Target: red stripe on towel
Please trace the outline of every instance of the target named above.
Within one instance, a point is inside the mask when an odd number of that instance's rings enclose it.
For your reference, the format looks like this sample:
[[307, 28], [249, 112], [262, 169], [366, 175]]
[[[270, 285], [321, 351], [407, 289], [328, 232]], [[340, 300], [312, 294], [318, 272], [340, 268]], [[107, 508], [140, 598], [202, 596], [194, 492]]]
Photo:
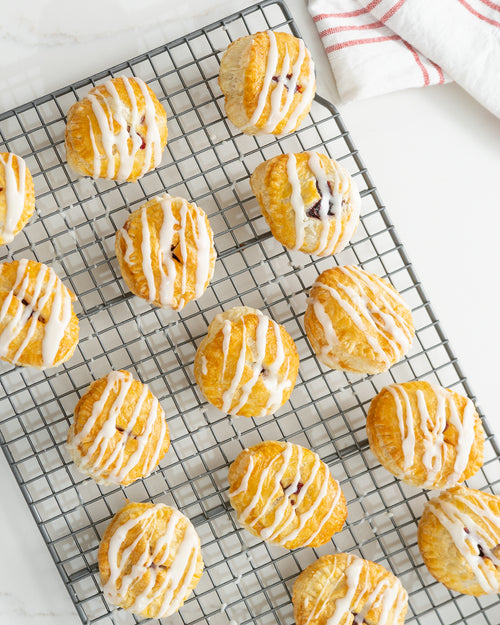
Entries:
[[334, 33], [353, 30], [367, 30], [385, 27], [385, 25], [381, 22], [373, 22], [373, 23], [362, 25], [349, 25], [343, 26], [331, 27], [320, 32], [320, 37], [328, 36]]
[[354, 17], [368, 13], [379, 4], [383, 1], [381, 0], [373, 0], [370, 4], [365, 7], [361, 8], [357, 10], [346, 12], [333, 13], [321, 14], [314, 16], [313, 20], [316, 22], [327, 18], [346, 17]]
[[499, 11], [500, 13], [500, 5], [490, 1], [491, 0], [478, 0], [490, 8], [496, 11]]
[[428, 86], [430, 82], [429, 74], [427, 70], [423, 64], [417, 52], [409, 43], [402, 39], [402, 43], [410, 50], [422, 72], [424, 79], [424, 86]]
[[397, 34], [392, 36], [386, 36], [353, 40], [332, 45], [326, 48], [326, 52], [328, 53], [332, 52], [348, 47], [370, 43], [382, 42], [394, 40], [402, 40]]
[[488, 23], [497, 27], [500, 27], [500, 22], [498, 22], [487, 17], [483, 15], [477, 11], [472, 7], [464, 0], [458, 0], [462, 6], [468, 10], [471, 14]]
[[389, 19], [405, 4], [406, 0], [400, 0], [380, 18], [382, 22], [384, 22]]
[[436, 70], [439, 76], [439, 82], [436, 84], [444, 84], [445, 80], [443, 72], [440, 66], [439, 66], [435, 63], [432, 60], [428, 59], [429, 61], [433, 66]]

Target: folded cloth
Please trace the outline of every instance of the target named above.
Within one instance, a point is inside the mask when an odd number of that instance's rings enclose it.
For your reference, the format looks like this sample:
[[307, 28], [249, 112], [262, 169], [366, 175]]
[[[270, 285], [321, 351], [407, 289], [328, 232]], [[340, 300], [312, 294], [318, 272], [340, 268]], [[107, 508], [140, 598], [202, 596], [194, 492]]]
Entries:
[[331, 64], [342, 103], [405, 88], [441, 84], [453, 79], [494, 114], [500, 118], [500, 3], [487, 0], [309, 0], [309, 10], [317, 27]]

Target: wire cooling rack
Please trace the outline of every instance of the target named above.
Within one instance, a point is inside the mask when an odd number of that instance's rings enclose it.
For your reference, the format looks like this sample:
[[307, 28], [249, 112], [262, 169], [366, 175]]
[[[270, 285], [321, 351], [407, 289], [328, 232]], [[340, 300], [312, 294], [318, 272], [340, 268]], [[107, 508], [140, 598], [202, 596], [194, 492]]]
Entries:
[[[166, 45], [0, 116], [1, 149], [24, 156], [34, 176], [38, 214], [8, 248], [2, 248], [0, 261], [30, 257], [51, 264], [76, 296], [82, 336], [73, 358], [58, 369], [42, 372], [1, 364], [0, 437], [6, 457], [83, 622], [122, 625], [141, 620], [106, 603], [99, 584], [96, 557], [99, 540], [112, 515], [128, 500], [163, 502], [176, 506], [193, 521], [201, 538], [206, 569], [195, 592], [178, 614], [168, 618], [169, 625], [185, 623], [284, 625], [293, 623], [291, 588], [298, 573], [319, 556], [336, 550], [353, 552], [393, 570], [410, 593], [407, 623], [493, 625], [500, 623], [499, 596], [477, 599], [452, 593], [430, 577], [417, 550], [417, 524], [427, 493], [399, 482], [376, 462], [368, 447], [364, 420], [370, 400], [385, 384], [425, 378], [473, 397], [384, 209], [375, 188], [335, 108], [319, 96], [297, 134], [284, 138], [244, 136], [227, 122], [217, 81], [220, 57], [229, 42], [242, 35], [270, 28], [299, 34], [284, 3], [265, 1]], [[238, 526], [228, 501], [227, 467], [242, 449], [268, 439], [293, 441], [313, 449], [327, 462], [347, 497], [349, 516], [343, 531], [324, 547], [289, 551], [260, 542]], [[412, 308], [417, 334], [410, 354], [385, 374], [369, 377], [326, 370], [315, 358], [302, 330], [306, 295], [317, 274], [335, 264], [355, 263], [390, 280]], [[242, 304], [259, 308], [284, 325], [296, 342], [301, 360], [298, 382], [290, 400], [275, 416], [260, 419], [230, 418], [206, 403], [195, 384], [192, 365], [196, 349], [215, 313]], [[162, 191], [192, 199], [207, 211], [214, 233], [218, 257], [213, 282], [204, 295], [179, 314], [156, 309], [132, 295], [124, 285], [114, 253], [114, 235], [131, 211]], [[309, 256], [287, 251], [271, 237], [247, 180], [257, 164], [279, 153], [319, 149], [340, 160], [356, 180], [363, 198], [361, 223], [352, 245], [335, 258], [312, 260]], [[158, 396], [167, 416], [173, 444], [157, 472], [126, 488], [99, 486], [75, 470], [64, 445], [74, 406], [91, 381], [119, 368], [128, 369]], [[78, 179], [65, 163], [64, 144], [65, 114], [95, 84], [122, 73], [143, 77], [158, 95], [168, 114], [169, 140], [161, 166], [134, 184]], [[468, 485], [490, 491], [500, 482], [499, 452], [487, 427], [486, 463]]]

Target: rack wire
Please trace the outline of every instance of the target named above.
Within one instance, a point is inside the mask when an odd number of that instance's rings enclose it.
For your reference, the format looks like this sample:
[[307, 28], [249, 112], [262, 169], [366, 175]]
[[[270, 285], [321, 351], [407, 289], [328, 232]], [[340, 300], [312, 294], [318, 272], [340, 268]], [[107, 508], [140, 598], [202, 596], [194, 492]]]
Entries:
[[[110, 518], [127, 500], [162, 502], [175, 506], [191, 519], [200, 535], [206, 568], [200, 584], [180, 612], [167, 620], [170, 625], [186, 623], [283, 625], [293, 623], [291, 588], [298, 573], [318, 556], [335, 551], [350, 551], [382, 564], [397, 574], [409, 592], [407, 623], [453, 625], [499, 625], [500, 597], [473, 598], [450, 592], [429, 575], [417, 550], [417, 523], [428, 493], [395, 480], [370, 454], [364, 424], [369, 401], [385, 384], [424, 378], [474, 397], [396, 234], [367, 171], [336, 109], [318, 95], [308, 118], [294, 135], [282, 138], [244, 136], [227, 122], [217, 79], [221, 54], [233, 39], [259, 30], [278, 29], [300, 36], [284, 2], [267, 0], [147, 53], [0, 116], [1, 149], [24, 156], [33, 174], [37, 198], [36, 217], [0, 255], [0, 261], [27, 257], [51, 264], [78, 298], [76, 306], [81, 328], [79, 345], [72, 359], [57, 369], [44, 372], [1, 364], [0, 435], [3, 450], [83, 623], [123, 625], [141, 620], [107, 604], [99, 585], [96, 555], [99, 541]], [[345, 529], [323, 548], [288, 550], [267, 545], [239, 527], [228, 501], [227, 469], [241, 449], [268, 439], [292, 441], [314, 449], [328, 465], [346, 495], [349, 513]], [[417, 333], [410, 354], [387, 373], [374, 376], [356, 376], [326, 369], [318, 363], [305, 337], [302, 321], [307, 292], [318, 273], [336, 264], [355, 263], [390, 280], [411, 306]], [[242, 304], [262, 309], [286, 328], [297, 344], [301, 362], [298, 381], [289, 402], [274, 416], [254, 419], [228, 417], [205, 402], [195, 383], [192, 366], [196, 349], [215, 313]], [[207, 211], [214, 233], [218, 257], [214, 278], [206, 294], [179, 314], [158, 309], [131, 295], [123, 282], [114, 253], [114, 236], [131, 211], [162, 191], [192, 199]], [[354, 177], [363, 196], [362, 219], [353, 243], [335, 258], [319, 259], [286, 250], [271, 237], [247, 180], [257, 164], [279, 153], [318, 149], [339, 160]], [[173, 444], [157, 471], [127, 488], [99, 486], [76, 470], [64, 446], [74, 406], [91, 381], [117, 368], [128, 369], [160, 398], [169, 424]], [[64, 161], [65, 115], [71, 105], [86, 94], [91, 86], [118, 74], [139, 75], [152, 87], [168, 113], [169, 141], [160, 167], [133, 184], [77, 178]], [[492, 492], [500, 481], [499, 451], [485, 422], [487, 437], [484, 466], [468, 485]]]

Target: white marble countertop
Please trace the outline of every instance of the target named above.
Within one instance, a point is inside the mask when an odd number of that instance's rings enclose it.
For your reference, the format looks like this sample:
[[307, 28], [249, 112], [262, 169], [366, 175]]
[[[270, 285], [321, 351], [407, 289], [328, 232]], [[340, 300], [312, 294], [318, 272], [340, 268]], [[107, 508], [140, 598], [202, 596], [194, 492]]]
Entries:
[[[489, 422], [500, 437], [500, 420], [497, 414], [497, 366], [500, 344], [498, 328], [500, 203], [498, 181], [500, 166], [500, 123], [456, 85], [450, 85], [394, 93], [342, 107], [342, 115], [370, 171], [436, 313]], [[25, 0], [17, 2], [2, 1], [2, 21], [0, 25], [0, 111], [4, 111], [182, 35], [253, 3], [249, 0], [226, 0], [167, 2], [163, 0], [87, 0], [84, 4], [66, 0]], [[80, 622], [3, 456], [0, 457], [2, 502], [0, 513], [0, 622], [12, 625], [76, 625]], [[326, 57], [303, 0], [287, 0], [289, 6], [316, 61], [318, 69], [318, 92], [331, 100], [335, 97], [333, 80]]]

